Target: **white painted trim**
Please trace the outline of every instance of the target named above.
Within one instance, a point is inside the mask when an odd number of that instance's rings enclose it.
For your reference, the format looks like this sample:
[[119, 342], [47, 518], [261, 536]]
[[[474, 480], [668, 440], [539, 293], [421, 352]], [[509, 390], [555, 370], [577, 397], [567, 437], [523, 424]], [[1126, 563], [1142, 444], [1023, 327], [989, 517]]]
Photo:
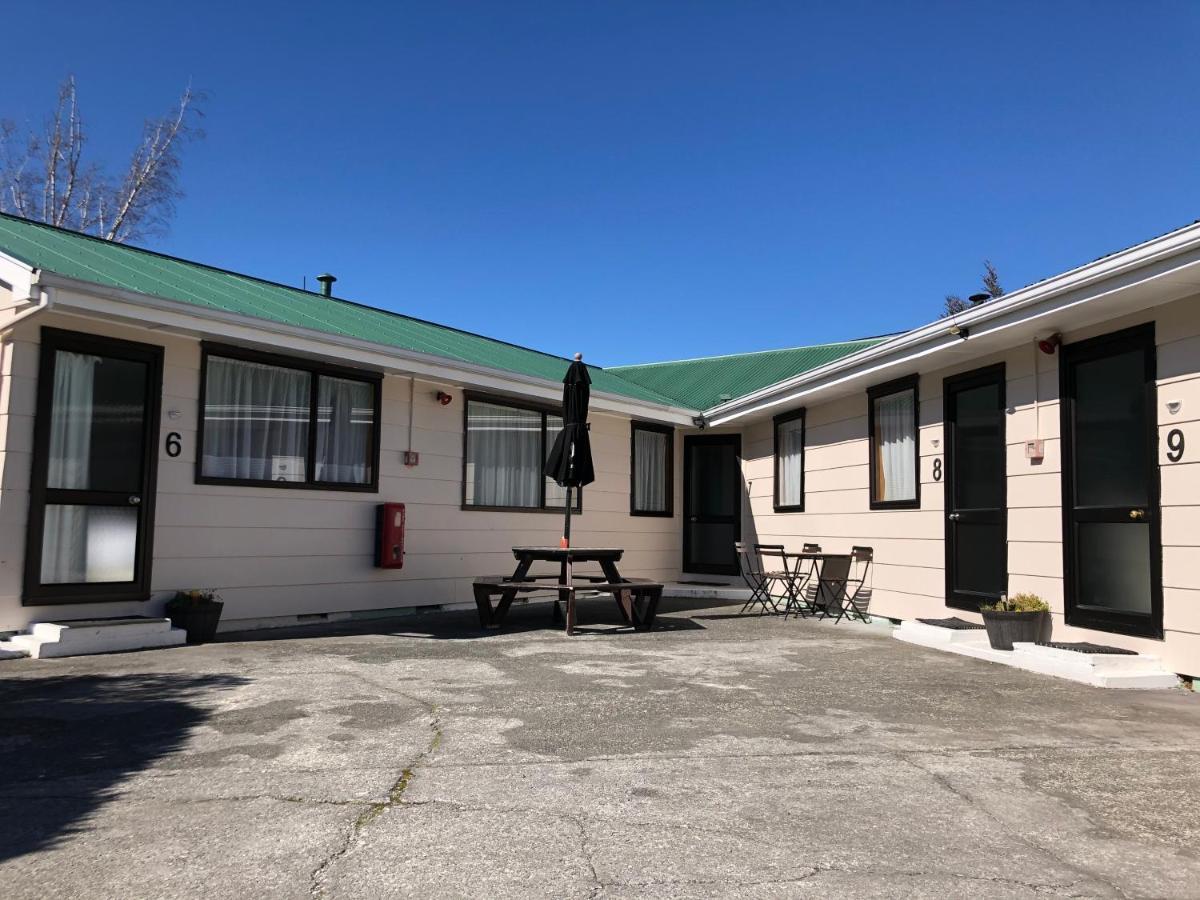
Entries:
[[[436, 384], [458, 384], [545, 399], [560, 399], [562, 388], [559, 381], [517, 374], [494, 368], [299, 327], [96, 284], [43, 271], [42, 282], [60, 287], [56, 309], [121, 320], [141, 328], [166, 328], [194, 335], [248, 343], [278, 351], [297, 352], [366, 366], [391, 373], [418, 377]], [[695, 413], [687, 409], [633, 399], [602, 391], [593, 391], [591, 404], [595, 410], [636, 416], [670, 424], [691, 426]], [[271, 339], [286, 337], [286, 343]]]
[[962, 345], [961, 338], [947, 334], [951, 324], [969, 330], [972, 340], [1103, 298], [1118, 291], [1187, 267], [1197, 267], [1194, 283], [1200, 288], [1200, 224], [1192, 225], [1019, 290], [961, 314], [936, 321], [826, 365], [763, 388], [705, 411], [705, 419], [714, 427], [779, 407], [799, 404], [813, 392], [834, 387], [851, 380], [872, 378], [883, 381], [883, 371]]

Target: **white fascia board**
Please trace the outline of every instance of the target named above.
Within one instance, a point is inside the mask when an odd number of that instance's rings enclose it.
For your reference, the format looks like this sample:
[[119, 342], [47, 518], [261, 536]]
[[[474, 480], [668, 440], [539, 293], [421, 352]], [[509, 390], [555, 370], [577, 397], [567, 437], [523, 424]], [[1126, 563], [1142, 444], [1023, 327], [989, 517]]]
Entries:
[[[41, 282], [59, 287], [54, 303], [57, 310], [117, 319], [147, 329], [169, 329], [196, 336], [253, 344], [268, 348], [363, 365], [389, 373], [416, 377], [427, 382], [455, 384], [547, 400], [562, 400], [562, 382], [527, 376], [476, 364], [317, 331], [96, 284], [44, 271]], [[692, 426], [695, 411], [626, 397], [602, 391], [592, 392], [592, 409], [669, 424]]]
[[882, 371], [950, 349], [961, 349], [964, 341], [947, 333], [952, 324], [968, 331], [972, 341], [1120, 293], [1127, 289], [1191, 267], [1188, 280], [1200, 287], [1200, 225], [1192, 225], [1017, 291], [957, 315], [931, 323], [834, 362], [706, 410], [704, 419], [714, 427], [779, 407], [793, 405], [819, 390], [826, 390], [845, 382], [872, 377], [882, 379]]

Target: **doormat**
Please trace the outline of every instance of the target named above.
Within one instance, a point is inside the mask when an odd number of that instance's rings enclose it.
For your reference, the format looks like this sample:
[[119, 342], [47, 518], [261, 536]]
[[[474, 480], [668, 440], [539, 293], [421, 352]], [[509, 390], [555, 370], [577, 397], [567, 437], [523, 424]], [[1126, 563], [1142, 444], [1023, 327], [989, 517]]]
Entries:
[[1137, 651], [1085, 642], [1036, 642], [1038, 646], [1089, 654], [1120, 655], [1137, 655]]
[[981, 630], [985, 627], [980, 624], [972, 623], [961, 619], [957, 617], [951, 617], [942, 619], [930, 618], [918, 618], [917, 621], [923, 624], [957, 631], [962, 630]]
[[697, 581], [679, 581], [678, 584], [695, 586], [718, 587], [729, 587], [734, 586], [721, 582]]

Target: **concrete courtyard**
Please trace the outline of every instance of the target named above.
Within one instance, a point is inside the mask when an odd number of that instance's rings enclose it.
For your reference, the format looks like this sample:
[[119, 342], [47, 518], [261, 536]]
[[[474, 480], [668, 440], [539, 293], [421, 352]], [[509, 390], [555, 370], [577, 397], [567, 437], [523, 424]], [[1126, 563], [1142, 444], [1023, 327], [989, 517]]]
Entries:
[[666, 603], [661, 629], [647, 635], [615, 630], [610, 600], [582, 604], [586, 632], [570, 639], [548, 627], [548, 606], [515, 609], [505, 630], [481, 636], [470, 613], [438, 614], [350, 629], [299, 630], [193, 648], [65, 660], [0, 662], [0, 894], [7, 898], [328, 897], [962, 897], [1200, 897], [1200, 697], [1182, 690], [1151, 693], [1108, 692], [911, 646], [864, 627], [734, 617], [737, 607]]

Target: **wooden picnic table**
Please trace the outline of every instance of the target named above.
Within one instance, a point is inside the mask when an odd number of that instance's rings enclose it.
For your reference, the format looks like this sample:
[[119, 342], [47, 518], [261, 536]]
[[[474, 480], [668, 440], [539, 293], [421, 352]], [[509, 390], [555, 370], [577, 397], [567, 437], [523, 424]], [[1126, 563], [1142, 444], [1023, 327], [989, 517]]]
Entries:
[[[558, 589], [554, 607], [555, 621], [559, 616], [559, 602], [566, 605], [566, 633], [573, 633], [575, 622], [575, 596], [577, 592], [589, 590], [612, 594], [624, 621], [641, 630], [651, 627], [663, 586], [643, 579], [632, 579], [621, 576], [617, 566], [623, 555], [623, 548], [607, 548], [535, 546], [513, 547], [513, 554], [517, 564], [512, 576], [481, 577], [475, 581], [474, 591], [481, 622], [484, 627], [499, 627], [518, 592]], [[551, 562], [560, 564], [558, 575], [529, 575], [534, 562]], [[599, 565], [602, 575], [576, 576], [574, 570], [576, 563], [594, 563]], [[493, 606], [492, 596], [498, 596], [498, 602]]]

